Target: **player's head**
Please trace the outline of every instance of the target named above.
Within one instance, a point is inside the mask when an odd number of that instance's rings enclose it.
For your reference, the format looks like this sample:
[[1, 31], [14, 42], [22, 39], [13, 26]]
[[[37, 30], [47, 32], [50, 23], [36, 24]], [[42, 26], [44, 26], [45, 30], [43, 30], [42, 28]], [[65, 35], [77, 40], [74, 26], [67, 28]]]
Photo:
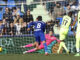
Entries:
[[51, 36], [53, 35], [53, 31], [51, 29], [49, 32], [50, 37]]
[[71, 18], [72, 14], [72, 11], [70, 11], [69, 13], [68, 11], [68, 16], [70, 16]]
[[30, 10], [28, 9], [27, 11], [27, 15], [30, 15]]
[[37, 19], [38, 21], [42, 21], [42, 16], [38, 16]]

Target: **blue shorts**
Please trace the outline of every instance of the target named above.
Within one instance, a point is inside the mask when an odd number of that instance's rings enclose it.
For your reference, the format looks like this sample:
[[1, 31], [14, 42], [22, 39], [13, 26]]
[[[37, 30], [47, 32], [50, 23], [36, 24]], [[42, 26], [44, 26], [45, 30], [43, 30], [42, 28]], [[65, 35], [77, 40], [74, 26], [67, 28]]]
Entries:
[[45, 38], [45, 34], [42, 32], [35, 32], [34, 34], [36, 41], [36, 42], [45, 41], [46, 39]]

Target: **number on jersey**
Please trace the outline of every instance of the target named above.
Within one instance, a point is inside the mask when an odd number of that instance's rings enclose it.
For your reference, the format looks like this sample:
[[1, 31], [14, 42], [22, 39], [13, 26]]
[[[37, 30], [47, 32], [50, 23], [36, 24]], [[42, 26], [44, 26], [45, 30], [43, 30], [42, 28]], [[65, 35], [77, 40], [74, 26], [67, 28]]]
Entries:
[[41, 23], [38, 23], [37, 26], [37, 28], [41, 28]]
[[63, 23], [61, 24], [66, 25], [68, 23], [67, 19], [63, 20]]

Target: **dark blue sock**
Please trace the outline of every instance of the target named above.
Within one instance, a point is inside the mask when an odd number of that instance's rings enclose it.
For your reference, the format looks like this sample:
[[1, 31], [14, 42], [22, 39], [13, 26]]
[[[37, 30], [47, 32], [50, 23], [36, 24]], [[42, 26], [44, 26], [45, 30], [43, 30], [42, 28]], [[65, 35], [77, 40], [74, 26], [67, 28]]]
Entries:
[[47, 47], [46, 43], [43, 43], [45, 51], [46, 53], [47, 51]]

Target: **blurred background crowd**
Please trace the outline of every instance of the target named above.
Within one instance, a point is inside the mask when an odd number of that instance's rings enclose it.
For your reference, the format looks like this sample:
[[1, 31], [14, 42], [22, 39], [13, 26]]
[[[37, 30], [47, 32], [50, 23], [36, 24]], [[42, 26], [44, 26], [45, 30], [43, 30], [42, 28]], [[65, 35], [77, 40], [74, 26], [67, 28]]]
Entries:
[[[37, 16], [40, 15], [43, 17], [43, 21], [47, 24], [46, 27], [46, 33], [50, 32], [49, 31], [49, 30], [53, 30], [54, 32], [54, 34], [59, 34], [59, 31], [63, 16], [69, 12], [70, 11], [72, 11], [72, 20], [73, 22], [76, 18], [77, 14], [77, 10], [75, 10], [78, 6], [79, 8], [79, 0], [0, 0], [0, 35], [17, 35], [28, 34], [32, 34], [34, 30], [34, 28], [32, 25], [31, 30], [32, 31], [27, 31], [27, 26], [30, 22], [35, 21]], [[69, 30], [70, 34], [72, 34], [71, 30], [70, 32]], [[41, 11], [43, 12], [40, 12]]]

